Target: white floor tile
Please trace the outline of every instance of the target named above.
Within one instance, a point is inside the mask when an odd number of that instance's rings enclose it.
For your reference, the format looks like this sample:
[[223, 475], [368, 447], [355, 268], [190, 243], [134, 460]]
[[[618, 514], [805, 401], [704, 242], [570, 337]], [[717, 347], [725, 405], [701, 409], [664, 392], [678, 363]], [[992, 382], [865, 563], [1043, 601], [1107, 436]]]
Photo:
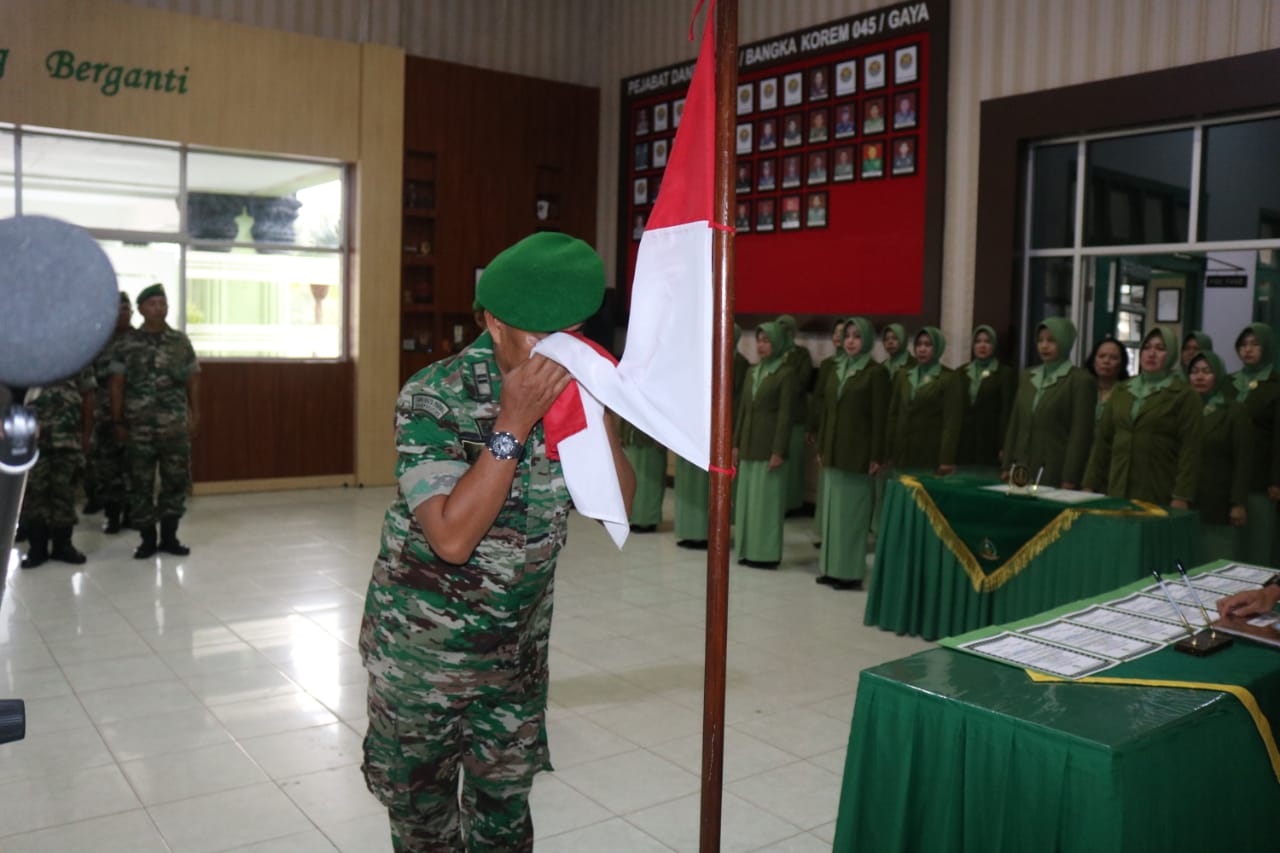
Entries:
[[86, 850], [95, 853], [169, 853], [169, 848], [146, 812], [140, 808], [132, 811], [70, 823], [30, 833], [0, 838], [0, 848], [7, 853], [79, 853]]
[[635, 751], [568, 768], [557, 773], [563, 781], [618, 814], [626, 814], [643, 808], [672, 800], [697, 790], [699, 786], [698, 777], [646, 750]]
[[582, 853], [586, 851], [608, 851], [612, 853], [672, 853], [672, 848], [662, 844], [631, 824], [619, 818], [615, 818], [608, 821], [547, 838], [536, 837], [535, 847], [539, 853]]
[[149, 806], [267, 782], [266, 774], [234, 742], [187, 751], [167, 753], [122, 763], [121, 768], [143, 804]]
[[[720, 850], [724, 853], [745, 853], [766, 844], [784, 839], [797, 833], [797, 827], [731, 794], [722, 797]], [[661, 842], [681, 853], [697, 853], [700, 845], [700, 822], [701, 798], [698, 793], [674, 801], [629, 814], [627, 820]]]
[[539, 838], [551, 836], [603, 822], [613, 817], [613, 813], [585, 795], [558, 779], [556, 773], [542, 773], [536, 776], [530, 799], [531, 810], [534, 817], [535, 837]]
[[842, 777], [807, 762], [801, 761], [726, 785], [726, 790], [806, 830], [812, 830], [836, 818]]
[[308, 820], [274, 784], [266, 783], [149, 807], [148, 811], [174, 853], [212, 853], [306, 832], [312, 828]]
[[116, 813], [139, 809], [140, 804], [118, 767], [113, 764], [74, 772], [64, 772], [0, 784], [0, 830], [13, 835]]
[[346, 726], [335, 723], [293, 731], [241, 740], [240, 744], [244, 749], [272, 779], [280, 780], [324, 770], [359, 765], [362, 759], [362, 739]]
[[287, 695], [214, 706], [210, 710], [235, 738], [247, 738], [329, 724], [337, 721], [336, 717], [315, 700], [301, 691]]

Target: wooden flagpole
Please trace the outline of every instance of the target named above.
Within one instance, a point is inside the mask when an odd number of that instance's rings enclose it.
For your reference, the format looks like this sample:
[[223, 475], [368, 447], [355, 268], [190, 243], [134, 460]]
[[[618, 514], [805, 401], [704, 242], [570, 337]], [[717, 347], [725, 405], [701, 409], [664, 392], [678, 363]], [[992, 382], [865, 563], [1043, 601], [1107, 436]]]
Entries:
[[732, 230], [735, 195], [734, 170], [737, 67], [737, 0], [715, 0], [714, 9], [716, 72], [714, 219], [712, 253], [714, 304], [712, 395], [712, 424], [705, 652], [700, 835], [699, 853], [717, 853], [720, 849], [725, 721], [725, 703], [731, 476], [725, 472], [732, 469], [732, 395], [735, 239]]

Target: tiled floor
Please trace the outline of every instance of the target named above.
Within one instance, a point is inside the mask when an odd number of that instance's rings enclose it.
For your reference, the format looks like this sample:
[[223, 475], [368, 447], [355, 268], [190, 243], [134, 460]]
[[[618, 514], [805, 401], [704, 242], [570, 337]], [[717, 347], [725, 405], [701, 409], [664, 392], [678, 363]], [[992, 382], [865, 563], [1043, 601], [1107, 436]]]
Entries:
[[[363, 672], [354, 648], [366, 582], [390, 490], [375, 489], [196, 498], [181, 533], [194, 548], [190, 557], [131, 560], [134, 537], [107, 537], [96, 532], [101, 517], [84, 519], [76, 540], [91, 560], [81, 568], [57, 564], [24, 572], [11, 560], [0, 620], [0, 696], [27, 700], [27, 739], [0, 747], [0, 849], [7, 853], [198, 853], [233, 850], [260, 853], [379, 853], [390, 850], [384, 810], [364, 789], [358, 767], [365, 717]], [[696, 851], [698, 833], [705, 554], [677, 549], [670, 531], [634, 537], [620, 554], [596, 525], [575, 516], [557, 580], [549, 731], [556, 772], [540, 775], [532, 796], [539, 853]], [[927, 644], [861, 626], [865, 593], [837, 592], [814, 584], [816, 552], [810, 545], [811, 519], [788, 521], [786, 561], [777, 573], [732, 567], [722, 850], [817, 851], [830, 849], [857, 671], [925, 648]]]

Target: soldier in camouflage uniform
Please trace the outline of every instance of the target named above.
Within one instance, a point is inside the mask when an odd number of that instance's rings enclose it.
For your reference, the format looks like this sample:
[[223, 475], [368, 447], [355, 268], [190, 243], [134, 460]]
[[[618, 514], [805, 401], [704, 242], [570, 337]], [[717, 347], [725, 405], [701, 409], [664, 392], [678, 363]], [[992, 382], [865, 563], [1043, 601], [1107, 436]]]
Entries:
[[[570, 501], [559, 461], [549, 458], [541, 417], [570, 379], [562, 367], [529, 351], [545, 333], [575, 326], [595, 312], [603, 297], [603, 264], [587, 243], [546, 231], [504, 250], [486, 269], [476, 291], [488, 331], [460, 353], [419, 371], [402, 389], [397, 402], [396, 426], [398, 495], [386, 513], [380, 549], [367, 594], [359, 647], [370, 678], [363, 768], [368, 788], [388, 807], [394, 851], [532, 851], [533, 832], [528, 800], [534, 774], [550, 766], [544, 723], [548, 684], [547, 660], [556, 558], [566, 539]], [[634, 484], [613, 429], [614, 456], [628, 503]]]
[[21, 564], [24, 569], [36, 568], [51, 559], [81, 565], [87, 559], [71, 542], [72, 530], [77, 521], [75, 502], [85, 466], [84, 451], [88, 448], [91, 434], [94, 391], [97, 384], [91, 370], [87, 368], [74, 377], [27, 392], [27, 402], [37, 417], [39, 457], [31, 470], [21, 511], [21, 522], [27, 533], [28, 552]]
[[83, 513], [91, 514], [105, 509], [104, 533], [117, 534], [122, 526], [122, 516], [127, 518], [126, 456], [124, 447], [116, 441], [115, 428], [112, 418], [110, 387], [111, 383], [111, 367], [118, 346], [131, 330], [132, 307], [128, 294], [121, 292], [117, 320], [113, 336], [93, 362], [92, 369], [101, 392], [96, 397], [93, 438], [93, 446], [87, 461], [86, 483], [87, 501]]
[[[139, 292], [136, 304], [145, 321], [119, 341], [112, 364], [111, 413], [117, 441], [126, 448], [131, 523], [141, 532], [141, 543], [133, 554], [136, 559], [148, 558], [160, 550], [180, 556], [190, 552], [175, 536], [191, 483], [190, 467], [191, 439], [199, 421], [197, 408], [199, 365], [188, 336], [166, 324], [168, 305], [162, 284], [154, 284]], [[154, 485], [158, 469], [160, 485], [157, 496]], [[157, 545], [156, 517], [160, 521], [160, 537]]]

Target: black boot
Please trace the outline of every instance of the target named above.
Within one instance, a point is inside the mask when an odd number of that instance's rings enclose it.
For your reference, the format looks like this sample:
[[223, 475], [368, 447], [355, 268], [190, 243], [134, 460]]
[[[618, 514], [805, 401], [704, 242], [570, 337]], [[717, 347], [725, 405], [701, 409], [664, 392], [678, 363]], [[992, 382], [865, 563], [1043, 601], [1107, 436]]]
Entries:
[[130, 506], [127, 500], [123, 506], [121, 517], [121, 527], [125, 529], [137, 529], [137, 526], [132, 522]]
[[87, 559], [83, 553], [78, 551], [71, 542], [72, 527], [66, 526], [52, 529], [52, 548], [49, 556], [53, 559], [58, 561], [77, 565], [85, 563]]
[[16, 528], [14, 542], [19, 543], [27, 541], [28, 535], [26, 526], [20, 522]]
[[45, 524], [38, 522], [34, 522], [27, 525], [28, 551], [26, 556], [21, 560], [21, 568], [26, 569], [33, 569], [47, 562], [49, 558], [48, 544], [49, 530]]
[[179, 517], [166, 517], [161, 520], [159, 549], [168, 553], [184, 557], [190, 553], [190, 549], [178, 540], [176, 534], [179, 522]]
[[121, 507], [117, 504], [109, 502], [105, 506], [105, 522], [103, 528], [103, 532], [109, 534], [114, 534], [119, 533], [122, 527], [121, 522]]
[[144, 525], [140, 527], [141, 537], [141, 544], [136, 548], [133, 556], [136, 559], [146, 559], [157, 553], [157, 535], [155, 526], [153, 525]]

